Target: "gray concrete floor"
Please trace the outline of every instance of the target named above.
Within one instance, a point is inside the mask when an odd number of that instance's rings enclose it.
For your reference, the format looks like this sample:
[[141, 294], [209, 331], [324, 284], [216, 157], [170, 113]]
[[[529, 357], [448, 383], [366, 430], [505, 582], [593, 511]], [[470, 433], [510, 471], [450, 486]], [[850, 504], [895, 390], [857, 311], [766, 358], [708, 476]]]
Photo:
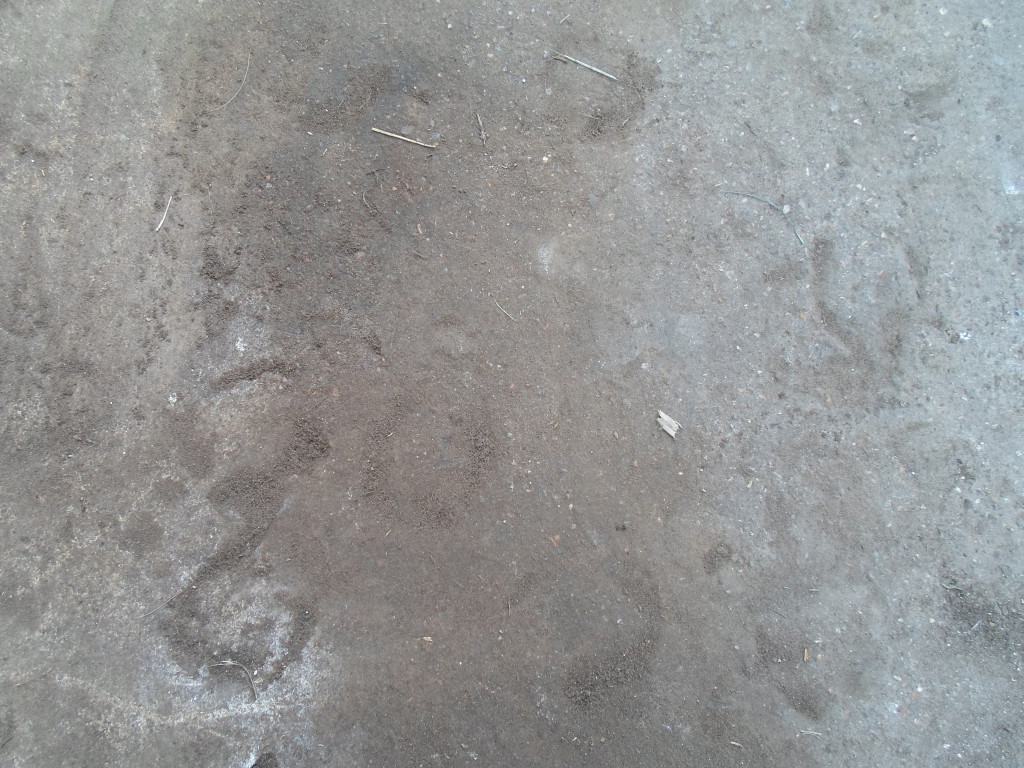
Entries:
[[[0, 362], [0, 660], [0, 764], [14, 766], [514, 765], [518, 766], [1021, 765], [1022, 748], [1022, 264], [1024, 260], [1024, 22], [1016, 2], [923, 3], [751, 2], [382, 2], [377, 4], [45, 1], [0, 4]], [[659, 409], [681, 423], [674, 439], [656, 425]]]

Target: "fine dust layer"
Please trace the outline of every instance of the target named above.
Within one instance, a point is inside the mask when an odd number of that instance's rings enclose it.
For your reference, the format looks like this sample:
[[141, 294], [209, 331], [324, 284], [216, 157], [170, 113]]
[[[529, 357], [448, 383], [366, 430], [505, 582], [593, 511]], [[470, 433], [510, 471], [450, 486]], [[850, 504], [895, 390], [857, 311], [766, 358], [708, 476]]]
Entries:
[[[0, 363], [0, 654], [0, 763], [20, 766], [341, 765], [649, 766], [1020, 765], [1024, 757], [1020, 692], [1024, 586], [1022, 476], [1024, 108], [1011, 73], [1022, 70], [1024, 23], [1010, 2], [863, 7], [836, 2], [512, 3], [118, 3], [54, 0], [0, 5]], [[656, 424], [661, 410], [681, 425], [674, 439]]]

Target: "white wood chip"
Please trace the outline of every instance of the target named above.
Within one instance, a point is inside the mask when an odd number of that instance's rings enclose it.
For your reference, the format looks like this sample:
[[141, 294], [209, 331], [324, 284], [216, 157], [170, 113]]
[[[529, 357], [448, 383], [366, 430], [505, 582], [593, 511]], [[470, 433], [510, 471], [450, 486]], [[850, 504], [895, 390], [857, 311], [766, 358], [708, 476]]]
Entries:
[[657, 422], [672, 438], [676, 438], [676, 435], [681, 426], [680, 424], [662, 411], [659, 410]]

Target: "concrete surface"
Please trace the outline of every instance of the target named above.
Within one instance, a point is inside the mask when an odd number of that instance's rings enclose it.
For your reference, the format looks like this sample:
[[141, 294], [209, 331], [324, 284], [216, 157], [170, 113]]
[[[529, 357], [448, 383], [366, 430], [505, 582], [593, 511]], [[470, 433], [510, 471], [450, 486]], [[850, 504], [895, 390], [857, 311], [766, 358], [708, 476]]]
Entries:
[[[0, 491], [0, 764], [7, 766], [1017, 766], [1022, 764], [1022, 263], [1024, 259], [1024, 16], [1017, 2], [557, 2], [277, 2], [14, 0], [0, 4], [0, 148], [2, 487]], [[655, 424], [659, 409], [682, 424], [674, 440]], [[370, 131], [377, 127], [436, 147], [421, 147]], [[617, 80], [558, 57], [585, 60]]]

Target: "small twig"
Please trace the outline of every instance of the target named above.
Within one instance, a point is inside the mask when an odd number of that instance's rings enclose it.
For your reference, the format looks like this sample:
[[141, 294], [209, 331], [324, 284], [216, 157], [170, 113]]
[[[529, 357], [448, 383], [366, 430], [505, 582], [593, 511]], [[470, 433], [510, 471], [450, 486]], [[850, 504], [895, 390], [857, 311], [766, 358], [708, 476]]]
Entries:
[[229, 100], [219, 107], [211, 109], [210, 111], [217, 111], [223, 109], [231, 103], [243, 88], [246, 81], [251, 62], [251, 51], [250, 51], [247, 59], [247, 63], [242, 82], [234, 94]]
[[481, 117], [478, 112], [476, 114], [481, 140], [483, 145], [486, 146], [487, 135], [484, 130]]
[[160, 610], [169, 604], [174, 600], [186, 592], [190, 587], [195, 588], [193, 585], [187, 585], [155, 608], [140, 617], [141, 618], [145, 618]]
[[824, 735], [816, 731], [808, 730], [801, 730], [799, 734], [806, 735], [810, 735], [822, 737]]
[[753, 194], [736, 191], [723, 191], [727, 194], [745, 197], [757, 200], [770, 206], [784, 215], [787, 215], [783, 208], [771, 201]]
[[948, 585], [944, 583], [940, 583], [940, 585], [947, 590], [951, 591], [955, 591], [966, 594], [967, 590], [963, 588], [956, 585], [950, 584]]
[[427, 148], [436, 149], [437, 145], [433, 144], [429, 144], [397, 134], [373, 127], [372, 126], [371, 131], [383, 135]]
[[164, 223], [169, 210], [170, 205], [173, 199], [173, 195], [170, 196], [164, 211], [161, 219], [154, 232], [159, 232], [162, 227]]
[[497, 307], [510, 319], [514, 322], [516, 322], [516, 318], [515, 318], [510, 314], [498, 303], [496, 299], [493, 299]]
[[788, 217], [788, 212], [778, 205], [762, 197], [749, 193], [737, 191], [724, 191], [725, 194], [733, 195], [750, 198], [766, 204], [776, 210], [784, 216], [791, 227], [801, 245], [806, 245], [795, 225]]
[[551, 51], [554, 55], [581, 66], [596, 73], [606, 77], [614, 81], [618, 81], [617, 77], [594, 66], [566, 54], [555, 51]]
[[230, 660], [225, 660], [225, 661], [212, 664], [209, 665], [210, 668], [221, 667], [236, 667], [240, 669], [245, 673], [254, 695], [254, 701], [258, 701], [258, 693], [252, 676], [244, 665]]

